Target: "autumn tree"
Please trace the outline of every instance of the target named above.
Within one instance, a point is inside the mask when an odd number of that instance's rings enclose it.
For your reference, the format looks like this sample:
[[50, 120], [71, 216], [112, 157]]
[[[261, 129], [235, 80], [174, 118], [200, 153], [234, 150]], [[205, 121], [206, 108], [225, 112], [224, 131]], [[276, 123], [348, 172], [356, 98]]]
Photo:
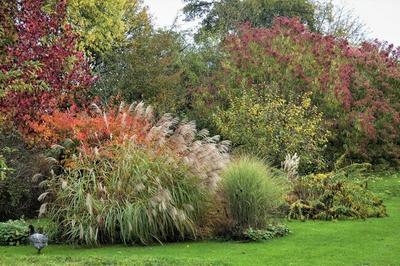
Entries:
[[57, 109], [63, 109], [85, 100], [85, 95], [81, 92], [87, 89], [93, 80], [89, 67], [82, 52], [76, 50], [77, 36], [65, 21], [66, 1], [59, 1], [52, 11], [44, 10], [44, 0], [25, 0], [17, 2], [17, 8], [14, 14], [2, 12], [1, 16], [6, 16], [8, 20], [12, 22], [11, 27], [15, 28], [15, 41], [4, 45], [1, 52], [3, 59], [0, 63], [0, 72], [7, 77], [1, 80], [1, 87], [5, 94], [0, 103], [0, 112], [16, 125], [24, 133], [30, 133], [29, 125], [33, 121], [37, 121], [43, 113], [50, 113]]
[[[398, 89], [400, 82], [400, 69], [399, 65], [400, 49], [383, 43], [365, 42], [355, 47], [345, 40], [312, 32], [297, 19], [276, 18], [272, 28], [256, 28], [246, 24], [239, 29], [238, 33], [232, 34], [225, 40], [223, 47], [225, 54], [219, 70], [214, 72], [210, 82], [205, 87], [200, 87], [196, 99], [205, 99], [193, 107], [202, 107], [198, 113], [211, 117], [226, 138], [240, 140], [235, 144], [246, 144], [246, 139], [253, 137], [252, 132], [264, 139], [271, 135], [271, 140], [281, 142], [287, 137], [297, 138], [286, 142], [289, 144], [300, 143], [299, 148], [305, 147], [314, 142], [322, 144], [317, 140], [322, 134], [315, 134], [313, 140], [302, 140], [296, 137], [298, 132], [303, 132], [308, 137], [313, 136], [306, 131], [313, 129], [319, 130], [324, 128], [331, 132], [324, 156], [332, 168], [334, 163], [369, 162], [374, 163], [389, 162], [395, 164], [400, 164], [400, 144], [399, 140], [400, 124], [400, 95]], [[280, 108], [287, 115], [301, 106], [307, 106], [302, 116], [303, 108], [290, 117], [273, 115]], [[259, 141], [249, 142], [254, 144], [248, 151], [256, 151], [260, 149]], [[267, 129], [274, 124], [280, 124], [277, 128]], [[319, 124], [321, 113], [325, 124]], [[272, 147], [270, 142], [266, 142], [265, 147]], [[284, 108], [287, 104], [292, 105], [288, 110]], [[280, 119], [267, 120], [272, 116]], [[310, 116], [315, 118], [305, 123]], [[203, 112], [205, 105], [209, 112]], [[295, 124], [303, 119], [303, 123]], [[313, 153], [305, 152], [307, 156]]]
[[[150, 19], [146, 9], [141, 0], [67, 0], [67, 21], [72, 27], [75, 32], [79, 34], [80, 38], [77, 42], [80, 50], [83, 50], [97, 62], [110, 52], [123, 46], [130, 40], [151, 29]], [[60, 0], [47, 0], [46, 7], [51, 9]]]
[[[6, 47], [11, 44], [15, 41], [15, 27], [13, 19], [16, 11], [16, 5], [13, 3], [6, 0], [0, 0], [0, 62], [4, 62], [7, 58], [7, 52]], [[9, 88], [6, 88], [5, 84], [10, 77], [14, 73], [9, 73], [3, 70], [4, 71], [0, 71], [0, 97], [4, 96]]]

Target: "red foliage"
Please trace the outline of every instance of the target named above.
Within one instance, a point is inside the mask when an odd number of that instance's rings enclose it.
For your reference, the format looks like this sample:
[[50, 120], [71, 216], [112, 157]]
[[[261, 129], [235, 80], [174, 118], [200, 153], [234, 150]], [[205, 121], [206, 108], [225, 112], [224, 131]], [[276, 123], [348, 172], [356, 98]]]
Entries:
[[[400, 69], [399, 65], [400, 49], [377, 41], [364, 43], [359, 46], [353, 46], [345, 40], [310, 32], [299, 20], [280, 17], [275, 19], [274, 25], [270, 28], [255, 28], [248, 24], [242, 25], [238, 33], [230, 36], [225, 40], [224, 46], [229, 55], [229, 67], [225, 72], [225, 78], [229, 73], [229, 68], [235, 67], [235, 81], [246, 79], [249, 83], [266, 82], [275, 83], [288, 98], [290, 93], [294, 95], [307, 91], [313, 91], [314, 103], [323, 113], [332, 126], [331, 130], [335, 132], [341, 139], [339, 145], [345, 145], [354, 147], [360, 151], [366, 151], [365, 145], [373, 143], [378, 145], [391, 143], [394, 147], [399, 147], [400, 103]], [[335, 98], [338, 104], [334, 103]]]
[[130, 138], [134, 137], [137, 144], [142, 144], [146, 142], [146, 138], [148, 131], [152, 125], [152, 120], [151, 111], [147, 116], [144, 111], [133, 112], [127, 107], [122, 107], [102, 112], [95, 104], [93, 109], [78, 111], [71, 110], [63, 112], [57, 110], [51, 114], [45, 114], [41, 116], [41, 122], [30, 123], [34, 133], [37, 138], [35, 143], [40, 143], [48, 146], [55, 144], [60, 143], [66, 139], [70, 139], [78, 142], [79, 147], [88, 154], [92, 152], [92, 148], [98, 148], [103, 146], [119, 144]]
[[44, 0], [25, 0], [16, 4], [20, 6], [12, 19], [16, 30], [16, 41], [6, 47], [5, 58], [0, 64], [0, 71], [7, 73], [18, 71], [19, 75], [9, 79], [5, 85], [10, 88], [18, 84], [23, 84], [23, 91], [10, 90], [0, 102], [0, 111], [4, 114], [26, 135], [32, 133], [30, 123], [39, 121], [42, 114], [46, 113], [50, 114], [57, 110], [67, 109], [76, 102], [80, 104], [85, 103], [84, 91], [90, 86], [93, 80], [89, 66], [82, 52], [76, 50], [76, 41], [78, 37], [65, 22], [66, 0], [59, 1], [54, 11], [49, 14], [43, 11]]

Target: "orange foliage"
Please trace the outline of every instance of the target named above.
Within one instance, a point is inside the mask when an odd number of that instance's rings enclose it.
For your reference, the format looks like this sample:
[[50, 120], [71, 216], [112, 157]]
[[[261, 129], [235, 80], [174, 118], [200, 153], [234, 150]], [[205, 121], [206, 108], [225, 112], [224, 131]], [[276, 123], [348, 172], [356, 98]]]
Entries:
[[[132, 107], [126, 107], [120, 106], [119, 110], [111, 110], [106, 113], [101, 111], [96, 105], [92, 105], [92, 110], [79, 111], [77, 112], [71, 110], [66, 112], [55, 111], [54, 113], [42, 115], [41, 122], [35, 122], [31, 123], [31, 127], [35, 133], [32, 141], [48, 147], [54, 144], [60, 143], [66, 139], [70, 139], [78, 142], [83, 150], [89, 149], [110, 143], [116, 144], [120, 143], [129, 138], [135, 138], [135, 142], [139, 144], [144, 142], [147, 131], [151, 125], [151, 115], [138, 115], [138, 112], [135, 113], [128, 109]], [[152, 111], [148, 109], [143, 111], [149, 113]], [[136, 111], [140, 111], [138, 108]]]
[[[67, 150], [72, 147], [74, 153], [76, 148], [85, 155], [96, 158], [118, 158], [115, 153], [122, 144], [129, 143], [156, 156], [161, 155], [166, 156], [172, 160], [178, 160], [184, 162], [195, 176], [200, 177], [205, 185], [210, 188], [216, 188], [219, 180], [219, 173], [229, 161], [229, 150], [230, 142], [225, 140], [221, 141], [219, 136], [210, 136], [208, 130], [197, 130], [194, 122], [181, 121], [168, 114], [163, 115], [160, 119], [156, 119], [150, 106], [145, 107], [143, 102], [126, 107], [122, 104], [117, 108], [112, 108], [103, 112], [97, 105], [92, 105], [91, 110], [58, 112], [42, 116], [41, 123], [31, 124], [37, 139], [47, 146], [60, 143], [69, 137], [75, 145], [68, 145]], [[74, 167], [73, 163], [65, 159], [64, 167]]]

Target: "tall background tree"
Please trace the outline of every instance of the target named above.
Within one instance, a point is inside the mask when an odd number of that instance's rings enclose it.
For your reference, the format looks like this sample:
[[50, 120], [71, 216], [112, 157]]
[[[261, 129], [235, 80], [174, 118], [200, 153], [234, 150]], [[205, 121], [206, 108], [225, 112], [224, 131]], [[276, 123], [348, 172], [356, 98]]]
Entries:
[[367, 36], [368, 31], [365, 25], [351, 10], [339, 5], [335, 5], [332, 0], [328, 0], [324, 1], [314, 1], [315, 9], [315, 30], [319, 32], [327, 35], [331, 35], [342, 38], [346, 39], [354, 43], [359, 43], [365, 40]]
[[201, 19], [201, 27], [200, 32], [208, 32], [212, 33], [225, 34], [233, 30], [239, 25], [245, 22], [249, 22], [258, 27], [267, 27], [271, 26], [274, 17], [278, 16], [295, 17], [300, 17], [303, 23], [307, 24], [312, 29], [314, 29], [314, 13], [315, 7], [311, 1], [307, 0], [295, 0], [291, 1], [273, 0], [197, 0], [183, 0], [186, 4], [183, 10], [187, 20]]
[[[91, 56], [96, 62], [114, 50], [126, 45], [129, 41], [151, 28], [150, 21], [147, 10], [141, 0], [68, 0], [66, 13], [67, 17], [67, 21], [72, 27], [75, 32], [79, 34], [78, 48], [85, 51], [87, 55]], [[60, 0], [47, 0], [46, 8], [52, 9]]]
[[355, 42], [359, 42], [365, 39], [366, 33], [366, 28], [357, 16], [354, 15], [352, 11], [340, 5], [334, 4], [332, 0], [293, 0], [289, 1], [283, 0], [183, 0], [186, 4], [183, 10], [187, 21], [199, 19], [201, 22], [199, 33], [217, 34], [222, 36], [236, 29], [241, 23], [248, 22], [255, 27], [271, 27], [274, 18], [279, 16], [288, 17], [299, 17], [302, 23], [308, 26], [309, 30], [321, 33], [349, 39]]
[[183, 104], [185, 93], [183, 81], [182, 55], [185, 43], [182, 36], [178, 33], [172, 31], [158, 30], [153, 30], [143, 34], [125, 46], [116, 50], [106, 58], [103, 63], [97, 68], [100, 78], [92, 90], [93, 95], [101, 95], [102, 99], [107, 102], [111, 98], [119, 97], [128, 102], [139, 101], [144, 100], [153, 104], [158, 111], [171, 112], [177, 112]]
[[71, 24], [81, 36], [80, 42], [80, 46], [95, 55], [102, 55], [109, 52], [113, 49], [120, 47], [130, 38], [134, 37], [135, 32], [142, 31], [144, 27], [149, 27], [149, 19], [146, 11], [141, 5], [141, 1], [133, 0], [104, 1], [86, 0], [71, 0], [68, 5], [68, 17]]

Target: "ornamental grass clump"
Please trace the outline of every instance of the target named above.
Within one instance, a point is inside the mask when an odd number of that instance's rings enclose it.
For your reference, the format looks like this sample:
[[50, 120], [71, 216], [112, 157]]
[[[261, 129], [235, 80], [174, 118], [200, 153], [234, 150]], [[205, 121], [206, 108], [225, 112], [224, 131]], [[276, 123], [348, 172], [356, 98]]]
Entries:
[[151, 106], [146, 106], [141, 102], [126, 106], [123, 102], [119, 107], [103, 110], [93, 103], [90, 110], [61, 112], [41, 116], [44, 123], [35, 125], [35, 133], [49, 146], [70, 138], [78, 147], [78, 151], [84, 154], [92, 156], [97, 154], [108, 157], [113, 156], [108, 147], [118, 146], [127, 143], [131, 143], [158, 154], [167, 154], [184, 162], [193, 174], [199, 176], [204, 184], [215, 190], [219, 177], [219, 173], [229, 161], [228, 152], [230, 141], [221, 141], [219, 136], [209, 136], [208, 130], [204, 129], [198, 131], [194, 122], [181, 121], [170, 114], [165, 114], [158, 120]]
[[[72, 116], [61, 114], [75, 122], [74, 135], [65, 135], [79, 143], [78, 149], [79, 153], [69, 159], [65, 174], [48, 183], [49, 189], [41, 200], [54, 199], [48, 203], [49, 217], [57, 223], [64, 239], [70, 242], [91, 245], [96, 245], [104, 243], [145, 244], [186, 239], [193, 239], [197, 237], [200, 218], [206, 209], [219, 180], [219, 174], [229, 160], [228, 148], [229, 142], [219, 140], [219, 136], [209, 138], [207, 130], [197, 131], [194, 122], [181, 122], [170, 115], [165, 115], [158, 120], [153, 115], [151, 109], [140, 103], [129, 107], [120, 106], [118, 110], [103, 112], [94, 105], [95, 112], [89, 115], [82, 113]], [[49, 125], [54, 129], [59, 129], [58, 134], [70, 134], [65, 129], [69, 126], [58, 122]]]
[[114, 157], [95, 161], [85, 156], [76, 159], [76, 167], [72, 169], [60, 180], [61, 188], [58, 192], [49, 215], [59, 223], [64, 232], [64, 237], [71, 242], [82, 243], [91, 245], [103, 243], [122, 242], [126, 244], [135, 243], [148, 244], [153, 242], [174, 241], [186, 238], [194, 238], [196, 234], [196, 222], [203, 209], [203, 204], [206, 200], [207, 191], [205, 186], [200, 186], [200, 178], [190, 173], [188, 166], [166, 155], [158, 155], [143, 149], [133, 144], [128, 144], [113, 151]]
[[269, 221], [277, 217], [277, 210], [283, 198], [282, 196], [284, 192], [285, 188], [283, 181], [267, 166], [262, 162], [256, 159], [247, 157], [243, 157], [231, 163], [223, 173], [222, 190], [227, 202], [228, 214], [232, 222], [232, 233], [235, 234], [237, 233], [242, 234], [249, 228], [256, 229], [266, 229]]

